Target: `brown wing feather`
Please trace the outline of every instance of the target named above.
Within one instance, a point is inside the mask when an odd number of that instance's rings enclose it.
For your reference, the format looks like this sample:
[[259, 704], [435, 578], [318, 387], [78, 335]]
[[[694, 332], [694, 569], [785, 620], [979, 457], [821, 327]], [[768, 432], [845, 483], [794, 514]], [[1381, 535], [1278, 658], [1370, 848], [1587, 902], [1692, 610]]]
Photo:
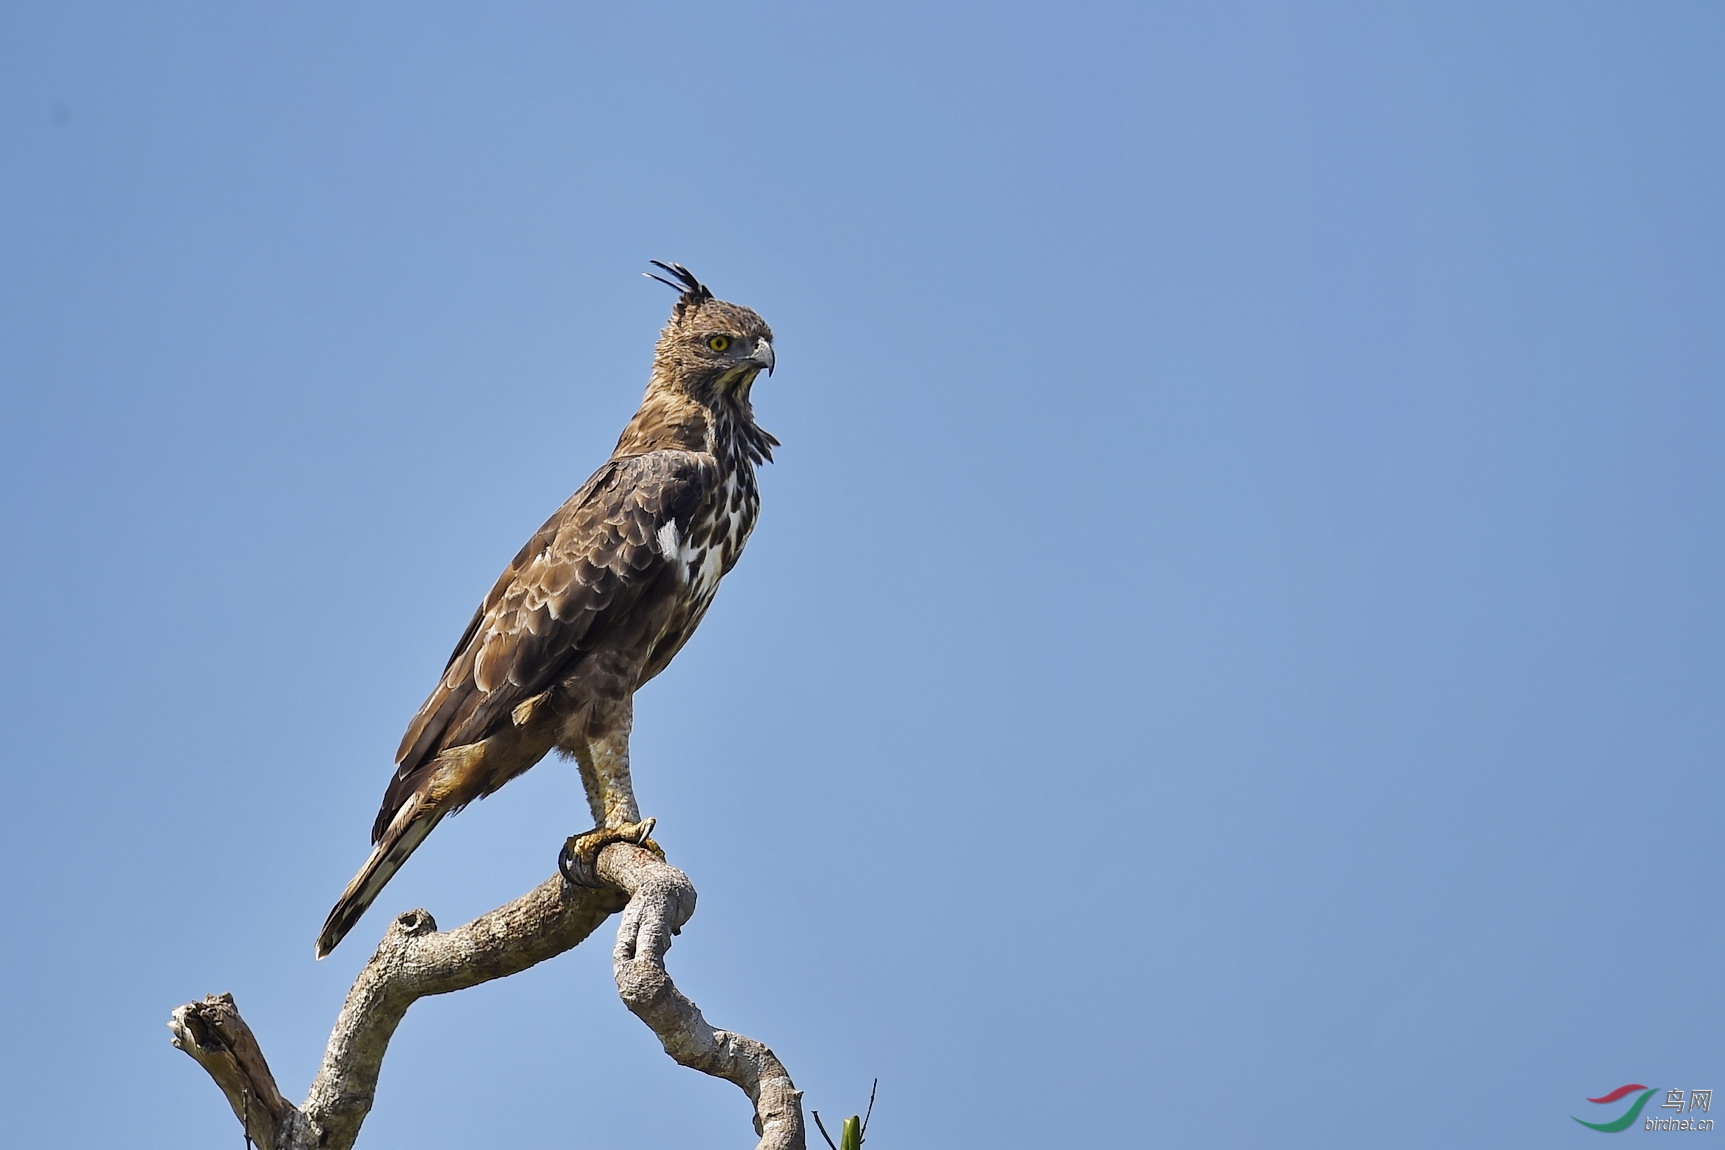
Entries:
[[655, 537], [666, 522], [675, 522], [681, 538], [695, 510], [716, 486], [711, 464], [693, 452], [660, 451], [609, 461], [539, 529], [500, 576], [463, 634], [440, 681], [407, 728], [398, 751], [396, 775], [386, 793], [373, 835], [374, 843], [415, 786], [414, 774], [444, 749], [482, 741], [521, 704], [564, 675], [605, 636], [668, 567]]

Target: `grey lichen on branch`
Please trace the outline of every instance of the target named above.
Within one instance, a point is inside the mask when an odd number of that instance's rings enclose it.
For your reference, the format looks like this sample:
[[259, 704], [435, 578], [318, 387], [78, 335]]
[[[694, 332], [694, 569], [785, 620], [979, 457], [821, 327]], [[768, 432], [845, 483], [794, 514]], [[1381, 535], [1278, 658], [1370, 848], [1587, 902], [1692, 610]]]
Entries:
[[322, 1065], [302, 1105], [296, 1108], [279, 1093], [258, 1044], [227, 994], [175, 1009], [169, 1024], [176, 1045], [200, 1063], [223, 1090], [250, 1139], [264, 1150], [349, 1150], [373, 1104], [380, 1066], [393, 1033], [413, 1001], [511, 975], [575, 947], [613, 913], [623, 910], [613, 965], [619, 993], [679, 1063], [737, 1084], [754, 1103], [758, 1150], [806, 1150], [800, 1095], [777, 1057], [759, 1041], [712, 1028], [672, 981], [663, 963], [672, 938], [693, 913], [696, 893], [685, 875], [642, 847], [617, 842], [600, 853], [598, 873], [610, 888], [580, 889], [555, 876], [514, 901], [451, 931], [440, 932], [429, 913], [415, 909], [397, 917], [352, 986], [327, 1044]]

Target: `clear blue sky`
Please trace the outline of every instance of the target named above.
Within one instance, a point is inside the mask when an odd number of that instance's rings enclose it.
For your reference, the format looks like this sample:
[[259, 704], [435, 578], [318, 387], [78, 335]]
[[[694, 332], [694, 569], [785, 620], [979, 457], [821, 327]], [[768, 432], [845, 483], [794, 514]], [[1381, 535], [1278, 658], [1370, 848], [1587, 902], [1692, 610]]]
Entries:
[[[702, 901], [670, 964], [713, 1021], [771, 1042], [823, 1114], [849, 1114], [881, 1078], [873, 1147], [1589, 1145], [1594, 1096], [1626, 1083], [1725, 1090], [1720, 761], [1725, 745], [1725, 9], [1714, 3], [1036, 5], [10, 3], [0, 10], [0, 456], [7, 622], [3, 1102], [17, 1145], [232, 1146], [240, 1136], [213, 1085], [166, 1041], [169, 1009], [209, 991], [233, 990], [291, 1096], [301, 1096], [349, 979], [392, 912], [423, 904], [451, 926], [539, 882], [586, 815], [572, 768], [550, 762], [438, 831], [332, 960], [312, 962], [313, 935], [363, 852], [397, 739], [484, 589], [522, 540], [603, 458], [638, 398], [671, 293], [639, 277], [649, 257], [679, 261], [775, 326], [780, 371], [756, 389], [760, 420], [783, 440], [755, 537], [694, 642], [638, 700], [637, 792]], [[414, 1007], [393, 1046], [362, 1146], [749, 1146], [742, 1095], [672, 1064], [612, 993], [606, 936], [526, 976]]]

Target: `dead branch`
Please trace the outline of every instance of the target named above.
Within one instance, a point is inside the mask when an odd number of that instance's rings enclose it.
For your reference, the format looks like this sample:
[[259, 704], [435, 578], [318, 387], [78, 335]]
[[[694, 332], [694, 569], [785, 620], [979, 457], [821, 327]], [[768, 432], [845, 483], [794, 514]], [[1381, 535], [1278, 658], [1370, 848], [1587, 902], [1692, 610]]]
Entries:
[[413, 1001], [511, 975], [575, 947], [616, 911], [623, 910], [613, 964], [619, 993], [679, 1063], [737, 1084], [754, 1103], [758, 1150], [806, 1150], [799, 1092], [772, 1050], [745, 1036], [712, 1028], [672, 981], [663, 963], [672, 938], [693, 913], [696, 897], [688, 877], [642, 847], [621, 843], [609, 846], [600, 854], [598, 874], [616, 890], [574, 888], [558, 877], [459, 928], [441, 933], [427, 911], [412, 910], [396, 918], [351, 988], [328, 1042], [322, 1065], [301, 1107], [294, 1107], [278, 1090], [258, 1044], [227, 994], [176, 1008], [169, 1023], [174, 1045], [190, 1054], [215, 1079], [251, 1140], [264, 1150], [350, 1150], [373, 1103], [379, 1071], [390, 1039]]
[[[662, 863], [656, 867], [616, 866], [621, 854], [609, 847], [599, 860], [600, 877], [631, 894], [620, 923], [612, 967], [620, 996], [630, 1010], [656, 1033], [668, 1055], [683, 1065], [732, 1082], [744, 1090], [756, 1108], [755, 1129], [760, 1138], [757, 1150], [805, 1150], [805, 1134], [799, 1092], [776, 1055], [763, 1044], [746, 1036], [710, 1027], [695, 1004], [677, 989], [662, 962], [674, 935], [693, 913], [696, 894], [685, 873]], [[634, 853], [654, 857], [638, 847]]]

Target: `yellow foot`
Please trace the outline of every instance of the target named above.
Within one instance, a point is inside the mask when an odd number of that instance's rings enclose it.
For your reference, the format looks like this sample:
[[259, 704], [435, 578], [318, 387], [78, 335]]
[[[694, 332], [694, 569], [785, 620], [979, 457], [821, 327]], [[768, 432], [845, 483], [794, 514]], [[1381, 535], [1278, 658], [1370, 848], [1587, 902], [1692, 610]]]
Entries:
[[642, 846], [663, 858], [664, 850], [649, 837], [656, 823], [656, 819], [648, 818], [640, 822], [599, 828], [569, 837], [560, 853], [557, 865], [565, 880], [573, 885], [600, 889], [607, 885], [596, 873], [598, 854], [607, 846], [620, 841]]

